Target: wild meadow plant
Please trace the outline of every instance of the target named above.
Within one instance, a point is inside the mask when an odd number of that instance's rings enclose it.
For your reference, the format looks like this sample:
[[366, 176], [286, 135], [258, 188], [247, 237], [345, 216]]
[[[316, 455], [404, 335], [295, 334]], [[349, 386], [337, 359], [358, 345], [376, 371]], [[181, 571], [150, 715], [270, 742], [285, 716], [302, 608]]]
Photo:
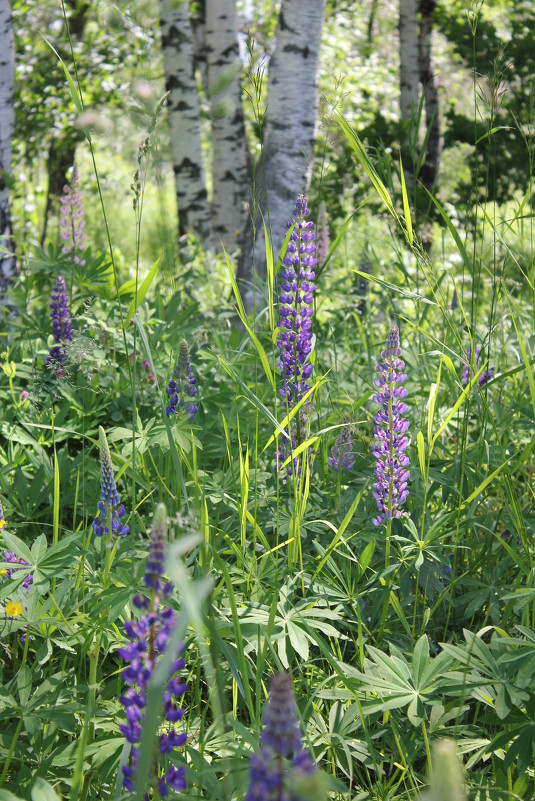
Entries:
[[[154, 517], [150, 543], [150, 551], [143, 580], [147, 592], [136, 594], [133, 599], [133, 606], [142, 613], [139, 620], [130, 619], [123, 625], [130, 644], [118, 649], [119, 656], [129, 664], [122, 670], [122, 676], [129, 688], [119, 699], [126, 711], [127, 723], [121, 723], [119, 727], [132, 747], [128, 762], [122, 767], [124, 788], [128, 791], [135, 791], [140, 743], [142, 738], [149, 688], [158, 662], [167, 649], [169, 638], [176, 626], [176, 617], [172, 608], [166, 604], [173, 592], [173, 583], [164, 580], [164, 573], [167, 544], [166, 507], [160, 504]], [[187, 684], [176, 675], [184, 668], [185, 662], [181, 654], [185, 647], [181, 643], [177, 648], [161, 703], [164, 720], [155, 744], [153, 757], [150, 761], [149, 786], [162, 797], [170, 792], [186, 790], [185, 767], [174, 764], [168, 760], [175, 750], [183, 747], [187, 739], [187, 733], [177, 731], [176, 726], [183, 718], [184, 712], [179, 703], [187, 689]], [[143, 798], [152, 797], [147, 792]]]
[[353, 443], [350, 426], [347, 425], [342, 427], [334, 445], [332, 446], [331, 453], [328, 458], [328, 466], [336, 472], [343, 470], [347, 471], [351, 470], [354, 464], [354, 455], [352, 452]]
[[[463, 365], [462, 376], [463, 385], [467, 386], [473, 376], [472, 357], [472, 352], [470, 347], [467, 347], [465, 351], [465, 360]], [[486, 384], [494, 377], [494, 369], [490, 367], [489, 369], [482, 371], [478, 378], [479, 386], [483, 387]], [[474, 352], [474, 360], [476, 372], [479, 368], [479, 358], [481, 351], [480, 347], [476, 346]]]
[[75, 264], [85, 266], [85, 260], [82, 255], [86, 237], [85, 230], [85, 222], [82, 192], [79, 185], [78, 171], [75, 165], [72, 170], [69, 183], [64, 186], [64, 192], [60, 201], [60, 234], [64, 244], [62, 250], [65, 255], [70, 255]]
[[[279, 362], [282, 384], [279, 394], [283, 401], [285, 412], [289, 413], [303, 398], [310, 389], [308, 382], [313, 370], [311, 358], [313, 343], [312, 327], [315, 268], [317, 264], [314, 223], [305, 219], [310, 215], [305, 195], [298, 195], [292, 218], [287, 224], [288, 229], [293, 227], [280, 274], [279, 310], [281, 331], [278, 336]], [[275, 454], [276, 468], [280, 471], [285, 460], [306, 437], [310, 404], [306, 403], [288, 426], [289, 445], [283, 444]], [[287, 476], [301, 475], [302, 457], [292, 460], [287, 469]]]
[[44, 365], [52, 371], [56, 378], [64, 378], [64, 366], [67, 359], [69, 343], [73, 340], [71, 320], [68, 302], [68, 298], [64, 276], [58, 275], [51, 298], [50, 309], [55, 344], [51, 349]]
[[269, 695], [265, 708], [259, 751], [251, 756], [249, 786], [245, 801], [299, 801], [305, 797], [303, 793], [305, 787], [313, 782], [317, 769], [311, 759], [308, 751], [302, 744], [295, 702], [293, 695], [291, 677], [287, 672], [271, 676]]
[[168, 418], [173, 414], [179, 415], [182, 410], [188, 415], [190, 420], [193, 420], [198, 410], [198, 406], [191, 400], [197, 393], [196, 379], [191, 368], [189, 354], [189, 348], [187, 340], [183, 339], [180, 342], [178, 360], [173, 372], [173, 376], [170, 380], [166, 390], [168, 397], [168, 402], [166, 406], [166, 413]]

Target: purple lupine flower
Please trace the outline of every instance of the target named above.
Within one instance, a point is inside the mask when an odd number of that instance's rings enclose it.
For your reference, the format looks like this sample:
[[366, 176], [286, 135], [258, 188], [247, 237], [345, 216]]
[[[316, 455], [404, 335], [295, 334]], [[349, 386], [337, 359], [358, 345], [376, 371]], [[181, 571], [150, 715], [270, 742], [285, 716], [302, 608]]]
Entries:
[[68, 304], [68, 299], [64, 277], [58, 274], [51, 298], [50, 308], [53, 334], [56, 345], [52, 347], [45, 362], [45, 366], [53, 370], [56, 377], [63, 377], [64, 373], [63, 369], [67, 356], [67, 344], [73, 340], [70, 314]]
[[[142, 735], [146, 703], [151, 680], [160, 655], [166, 651], [168, 640], [176, 624], [175, 612], [160, 602], [170, 596], [173, 590], [172, 584], [163, 580], [167, 540], [167, 513], [164, 505], [160, 504], [156, 511], [151, 538], [149, 558], [144, 575], [144, 583], [148, 591], [146, 595], [138, 594], [133, 599], [134, 606], [143, 612], [139, 621], [129, 620], [124, 625], [130, 644], [117, 650], [122, 659], [129, 663], [123, 670], [122, 675], [129, 687], [119, 699], [126, 711], [127, 723], [119, 725], [128, 742], [133, 744], [129, 764], [123, 766], [123, 783], [126, 791], [134, 791], [137, 765], [139, 760], [139, 743]], [[156, 787], [160, 796], [168, 795], [169, 790], [180, 791], [186, 789], [185, 768], [168, 764], [166, 755], [185, 745], [187, 738], [186, 733], [177, 731], [176, 726], [183, 718], [184, 712], [179, 702], [188, 687], [176, 674], [183, 669], [185, 662], [181, 656], [184, 646], [180, 644], [173, 662], [170, 677], [162, 699], [164, 721], [154, 747], [154, 756], [150, 768], [150, 781], [152, 788]]]
[[[4, 557], [3, 561], [13, 564], [25, 566], [30, 566], [30, 563], [22, 558], [17, 556], [13, 551], [4, 551]], [[33, 576], [30, 572], [24, 579], [21, 586], [26, 590], [29, 590], [33, 582]], [[16, 576], [18, 572], [18, 568], [8, 568], [4, 569], [6, 578], [10, 578], [14, 575]]]
[[72, 254], [74, 262], [82, 267], [86, 261], [79, 255], [83, 250], [86, 236], [82, 193], [79, 188], [78, 171], [74, 166], [69, 184], [64, 186], [64, 193], [60, 201], [60, 235], [65, 244], [62, 250], [63, 254]]
[[315, 273], [313, 269], [316, 265], [314, 223], [305, 219], [309, 214], [306, 197], [299, 194], [293, 213], [293, 219], [286, 224], [288, 228], [294, 225], [281, 271], [279, 306], [281, 332], [278, 337], [280, 356], [279, 365], [284, 385], [278, 393], [291, 409], [310, 388], [307, 381], [313, 371], [313, 366], [309, 359], [312, 349], [312, 339], [313, 294], [316, 288], [314, 283]]
[[[314, 368], [310, 358], [313, 346], [312, 326], [315, 267], [317, 263], [314, 224], [305, 218], [310, 214], [305, 195], [298, 195], [292, 218], [287, 224], [287, 228], [294, 226], [280, 273], [281, 278], [279, 299], [280, 331], [277, 339], [280, 354], [279, 365], [283, 385], [279, 392], [288, 410], [296, 406], [310, 388], [308, 382]], [[302, 409], [288, 429], [292, 450], [303, 440], [308, 424], [309, 406]], [[290, 452], [290, 443], [283, 443], [280, 450], [274, 454], [278, 471]], [[301, 474], [301, 459], [295, 459], [293, 465], [288, 468], [288, 475]]]
[[111, 519], [111, 533], [124, 537], [129, 531], [128, 525], [121, 523], [126, 513], [118, 492], [114, 478], [112, 461], [104, 429], [99, 426], [100, 461], [101, 465], [101, 492], [97, 515], [92, 524], [93, 531], [98, 536], [110, 533], [110, 517]]
[[[464, 386], [467, 386], [470, 381], [473, 374], [471, 363], [471, 348], [467, 347], [465, 352], [466, 358], [463, 365], [462, 380]], [[479, 386], [484, 386], [494, 375], [494, 369], [491, 368], [482, 372], [478, 379]], [[481, 350], [477, 345], [475, 348], [475, 360], [476, 372], [479, 366], [479, 358]]]
[[354, 464], [354, 456], [352, 452], [352, 441], [351, 430], [349, 426], [344, 426], [340, 431], [336, 441], [331, 450], [331, 454], [328, 458], [328, 466], [337, 472], [342, 469], [346, 471], [351, 470]]
[[264, 729], [261, 735], [259, 752], [251, 756], [249, 787], [245, 801], [295, 801], [292, 786], [296, 781], [315, 774], [317, 769], [308, 752], [302, 745], [295, 702], [293, 696], [290, 674], [277, 674], [272, 677], [269, 695], [264, 714]]
[[373, 382], [379, 391], [374, 395], [373, 400], [380, 408], [374, 419], [375, 424], [374, 435], [375, 443], [372, 447], [372, 452], [376, 459], [375, 475], [377, 480], [373, 488], [373, 495], [376, 500], [379, 513], [372, 521], [377, 527], [384, 519], [399, 518], [404, 514], [402, 506], [408, 495], [407, 485], [410, 475], [408, 469], [409, 461], [406, 451], [410, 442], [406, 435], [410, 423], [402, 416], [409, 410], [403, 400], [408, 394], [402, 385], [407, 377], [403, 372], [405, 365], [400, 358], [401, 352], [398, 328], [392, 328], [381, 356], [382, 361], [375, 367], [379, 375]]
[[190, 364], [188, 343], [184, 338], [180, 341], [178, 361], [174, 371], [174, 376], [169, 382], [166, 391], [169, 397], [169, 401], [166, 407], [166, 413], [168, 418], [173, 414], [179, 414], [182, 409], [188, 414], [190, 420], [194, 419], [195, 415], [199, 407], [188, 398], [194, 398], [197, 392], [196, 379], [193, 375]]
[[316, 248], [317, 260], [320, 265], [324, 263], [327, 257], [329, 249], [329, 225], [327, 212], [325, 203], [323, 201], [319, 207], [317, 227], [317, 237]]

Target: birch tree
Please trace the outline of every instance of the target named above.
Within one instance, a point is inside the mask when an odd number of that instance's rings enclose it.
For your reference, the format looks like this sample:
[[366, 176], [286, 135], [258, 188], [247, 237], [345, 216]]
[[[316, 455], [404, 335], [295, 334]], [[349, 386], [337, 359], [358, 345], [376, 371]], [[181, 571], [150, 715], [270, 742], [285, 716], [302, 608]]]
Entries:
[[416, 122], [419, 105], [419, 88], [420, 72], [418, 28], [418, 0], [400, 0], [399, 11], [400, 85], [400, 106], [401, 118], [404, 125], [405, 138], [402, 147], [404, 154], [404, 165], [405, 175], [409, 184], [413, 183], [412, 165], [410, 157], [412, 140], [417, 137]]
[[212, 202], [212, 230], [216, 247], [220, 241], [228, 253], [234, 251], [245, 221], [245, 211], [244, 202], [247, 196], [248, 177], [247, 172], [247, 149], [242, 99], [241, 66], [237, 37], [236, 0], [206, 0], [206, 22], [205, 35], [207, 59], [207, 85], [211, 108], [213, 165], [212, 170], [213, 193]]
[[16, 272], [16, 261], [10, 211], [10, 198], [9, 187], [11, 171], [12, 153], [12, 143], [15, 127], [14, 96], [14, 73], [15, 63], [14, 42], [11, 9], [9, 0], [0, 0], [0, 245], [2, 249], [0, 253], [0, 303], [5, 294], [6, 289]]
[[419, 42], [419, 64], [420, 80], [423, 85], [426, 126], [428, 137], [426, 152], [420, 175], [421, 181], [428, 190], [432, 191], [437, 181], [442, 147], [439, 106], [439, 84], [437, 75], [433, 73], [432, 50], [432, 15], [436, 5], [436, 0], [420, 0], [420, 13], [421, 11]]
[[[268, 66], [268, 85], [263, 160], [257, 164], [254, 183], [256, 194], [253, 202], [256, 229], [260, 234], [260, 246], [255, 247], [254, 258], [255, 269], [261, 288], [265, 287], [266, 273], [262, 216], [270, 226], [274, 249], [277, 254], [284, 240], [287, 220], [291, 217], [297, 195], [307, 190], [310, 179], [316, 132], [317, 109], [319, 98], [318, 71], [321, 36], [326, 0], [282, 0], [275, 38], [275, 49]], [[238, 272], [247, 311], [253, 309], [253, 226], [251, 222], [247, 229]]]
[[168, 108], [172, 155], [179, 217], [179, 236], [192, 229], [207, 245], [210, 241], [210, 217], [202, 156], [198, 93], [196, 84], [194, 55], [188, 3], [169, 0], [160, 0], [160, 23], [166, 83], [166, 88], [169, 93]]

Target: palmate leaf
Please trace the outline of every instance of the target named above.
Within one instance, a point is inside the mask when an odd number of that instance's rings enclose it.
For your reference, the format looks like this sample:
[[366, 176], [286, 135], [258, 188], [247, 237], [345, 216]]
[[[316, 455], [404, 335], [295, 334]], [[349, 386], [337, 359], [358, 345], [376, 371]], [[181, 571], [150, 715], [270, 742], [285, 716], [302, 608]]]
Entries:
[[366, 689], [366, 693], [372, 693], [378, 700], [367, 700], [363, 705], [368, 713], [406, 707], [409, 720], [415, 726], [419, 725], [425, 716], [425, 705], [432, 706], [440, 703], [442, 692], [438, 678], [447, 672], [453, 662], [452, 658], [443, 651], [432, 659], [429, 654], [428, 638], [423, 634], [415, 645], [411, 663], [392, 645], [390, 656], [373, 646], [366, 647], [369, 657], [364, 660], [364, 671], [358, 674], [359, 681]]

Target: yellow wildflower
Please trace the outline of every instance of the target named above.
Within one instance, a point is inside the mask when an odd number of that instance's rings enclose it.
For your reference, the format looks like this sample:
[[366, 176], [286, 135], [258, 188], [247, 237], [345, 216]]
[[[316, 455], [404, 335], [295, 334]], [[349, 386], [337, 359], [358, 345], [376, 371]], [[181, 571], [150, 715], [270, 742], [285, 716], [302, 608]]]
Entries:
[[5, 611], [7, 616], [11, 617], [15, 617], [19, 616], [22, 612], [22, 604], [19, 602], [8, 602], [5, 607]]
[[6, 522], [5, 519], [0, 519], [0, 529], [3, 528]]
[[7, 575], [7, 570], [5, 568], [1, 568], [3, 569], [0, 569], [0, 576], [2, 576], [3, 577]]

